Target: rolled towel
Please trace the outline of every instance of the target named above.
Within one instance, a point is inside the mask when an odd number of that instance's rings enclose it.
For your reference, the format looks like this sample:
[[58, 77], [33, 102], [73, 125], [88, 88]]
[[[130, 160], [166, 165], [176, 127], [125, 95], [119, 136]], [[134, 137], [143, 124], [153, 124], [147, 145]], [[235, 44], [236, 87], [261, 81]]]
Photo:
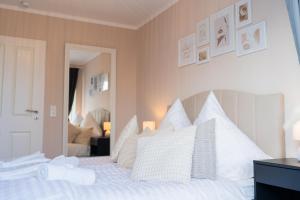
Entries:
[[75, 167], [74, 167], [70, 165], [61, 165], [43, 164], [39, 169], [38, 174], [38, 178], [50, 181], [51, 180], [62, 180], [81, 185], [92, 185], [95, 183], [96, 177], [94, 170]]
[[79, 164], [79, 159], [76, 157], [65, 157], [64, 155], [60, 155], [62, 156], [59, 156], [50, 161], [50, 163], [48, 164], [55, 165], [71, 165], [75, 167], [77, 167]]

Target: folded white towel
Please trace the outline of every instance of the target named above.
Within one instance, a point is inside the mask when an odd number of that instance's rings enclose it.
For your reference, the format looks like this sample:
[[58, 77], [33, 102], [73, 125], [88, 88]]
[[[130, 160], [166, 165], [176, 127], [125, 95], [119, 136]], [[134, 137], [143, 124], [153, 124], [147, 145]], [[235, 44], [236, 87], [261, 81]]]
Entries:
[[21, 157], [11, 161], [7, 162], [1, 162], [0, 165], [0, 171], [5, 170], [14, 169], [20, 167], [25, 167], [31, 165], [32, 165], [49, 162], [51, 160], [46, 158], [45, 158], [44, 154], [40, 153], [41, 152], [36, 152], [36, 153], [26, 156]]
[[0, 173], [0, 180], [14, 180], [24, 178], [36, 176], [39, 168], [40, 168], [42, 164], [36, 164], [31, 166], [19, 168], [18, 169], [5, 171]]
[[52, 160], [45, 158], [44, 154], [40, 153], [41, 152], [36, 152], [36, 153], [16, 159], [12, 161], [8, 162], [0, 162], [0, 180], [12, 180], [30, 177], [33, 177], [37, 175], [39, 171], [39, 168], [44, 164], [48, 163], [54, 166], [61, 166], [65, 167], [68, 166], [69, 168], [76, 167], [79, 165], [79, 159], [75, 157], [66, 157], [62, 155], [57, 157]]
[[75, 167], [71, 165], [61, 165], [43, 164], [39, 169], [38, 173], [38, 177], [45, 180], [61, 180], [68, 181], [72, 183], [83, 185], [91, 185], [95, 183], [96, 177], [94, 170]]

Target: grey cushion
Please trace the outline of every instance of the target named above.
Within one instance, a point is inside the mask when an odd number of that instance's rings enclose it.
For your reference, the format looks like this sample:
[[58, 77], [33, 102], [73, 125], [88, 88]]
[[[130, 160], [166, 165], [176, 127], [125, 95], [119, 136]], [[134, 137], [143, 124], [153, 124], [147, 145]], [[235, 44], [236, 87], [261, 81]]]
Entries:
[[204, 123], [200, 124], [197, 128], [195, 139], [193, 158], [192, 171], [192, 176], [193, 178], [204, 179], [210, 179], [215, 180], [216, 178], [216, 153], [215, 130], [215, 118]]

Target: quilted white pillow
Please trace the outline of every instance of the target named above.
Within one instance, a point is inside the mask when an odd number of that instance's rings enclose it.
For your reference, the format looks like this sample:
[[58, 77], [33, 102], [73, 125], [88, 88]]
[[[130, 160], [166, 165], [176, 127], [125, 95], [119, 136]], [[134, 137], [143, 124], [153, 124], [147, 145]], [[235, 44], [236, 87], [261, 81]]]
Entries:
[[139, 135], [135, 134], [134, 134], [127, 138], [124, 144], [119, 152], [118, 159], [117, 157], [117, 162], [121, 167], [128, 168], [132, 168], [136, 158], [137, 143], [139, 138], [144, 137], [149, 137], [154, 136], [155, 132], [153, 132], [149, 129], [150, 130], [146, 129], [140, 134]]
[[196, 126], [191, 126], [174, 132], [166, 130], [164, 134], [158, 134], [152, 137], [143, 137], [138, 140], [137, 156], [134, 164], [131, 176], [133, 180], [151, 180], [164, 181], [187, 182], [191, 180], [192, 156], [194, 147], [194, 143], [196, 128]]
[[123, 129], [115, 145], [114, 146], [111, 156], [111, 159], [115, 162], [117, 161], [118, 157], [118, 155], [125, 142], [129, 137], [133, 135], [137, 135], [138, 133], [139, 128], [138, 127], [137, 117], [135, 115], [127, 124]]
[[173, 104], [166, 114], [161, 122], [159, 129], [167, 129], [171, 126], [176, 130], [186, 127], [191, 126], [191, 123], [188, 117], [180, 100], [178, 98]]
[[217, 178], [225, 178], [233, 180], [237, 180], [248, 179], [253, 177], [253, 160], [268, 159], [271, 158], [267, 155], [250, 139], [227, 117], [221, 106], [215, 96], [213, 92], [211, 92], [208, 97], [198, 117], [195, 121], [194, 124], [198, 125], [211, 119], [215, 119], [216, 124], [215, 128], [216, 152], [216, 168]]

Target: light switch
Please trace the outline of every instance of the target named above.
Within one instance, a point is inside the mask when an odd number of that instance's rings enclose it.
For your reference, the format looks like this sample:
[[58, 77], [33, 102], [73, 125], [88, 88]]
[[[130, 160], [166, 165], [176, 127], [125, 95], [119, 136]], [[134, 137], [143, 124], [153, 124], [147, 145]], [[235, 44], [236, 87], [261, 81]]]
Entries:
[[56, 115], [56, 106], [54, 105], [50, 105], [50, 117], [56, 117], [57, 113]]

